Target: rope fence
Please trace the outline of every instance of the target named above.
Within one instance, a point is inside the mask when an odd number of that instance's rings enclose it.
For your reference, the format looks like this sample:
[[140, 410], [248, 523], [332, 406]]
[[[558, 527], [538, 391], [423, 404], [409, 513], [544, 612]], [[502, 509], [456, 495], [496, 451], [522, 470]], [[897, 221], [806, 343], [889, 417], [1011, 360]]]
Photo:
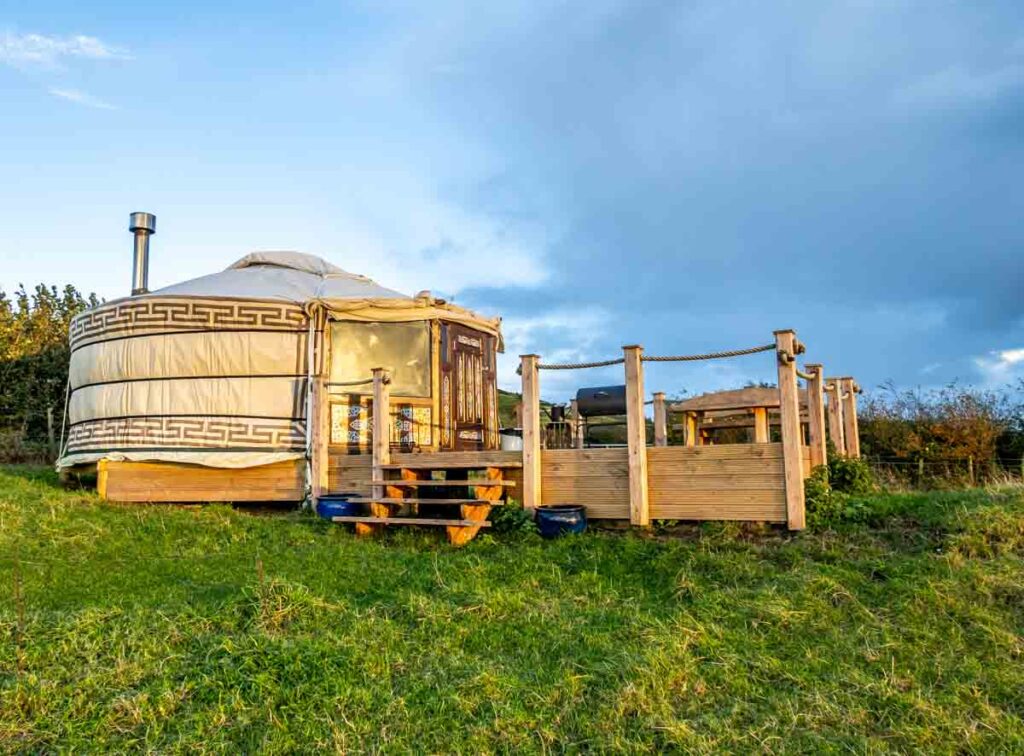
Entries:
[[[688, 362], [737, 357], [771, 351], [777, 347], [772, 343], [746, 349], [730, 350], [690, 355], [669, 355], [665, 356], [649, 355], [642, 355], [641, 360], [645, 362]], [[595, 368], [624, 364], [625, 359], [621, 357], [607, 360], [586, 362], [549, 364], [545, 363], [538, 363], [537, 368], [541, 370], [565, 370]]]
[[775, 350], [776, 345], [773, 343], [745, 349], [723, 351], [692, 355], [666, 356], [654, 356], [642, 355], [641, 360], [647, 362], [680, 362], [699, 361], [743, 356]]

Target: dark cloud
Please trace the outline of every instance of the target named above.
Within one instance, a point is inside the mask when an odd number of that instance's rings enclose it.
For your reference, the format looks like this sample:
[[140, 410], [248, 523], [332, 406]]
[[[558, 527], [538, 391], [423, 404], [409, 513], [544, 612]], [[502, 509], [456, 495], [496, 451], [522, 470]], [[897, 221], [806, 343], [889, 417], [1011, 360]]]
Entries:
[[[606, 352], [631, 339], [674, 352], [757, 343], [775, 327], [797, 326], [820, 360], [872, 383], [891, 378], [903, 384], [980, 377], [971, 356], [1024, 345], [1022, 283], [1024, 129], [1024, 6], [1011, 2], [978, 4], [924, 3], [629, 3], [567, 5], [496, 22], [480, 19], [458, 43], [438, 48], [457, 61], [461, 76], [430, 80], [427, 92], [436, 106], [485, 135], [507, 162], [502, 175], [464, 199], [492, 212], [502, 202], [522, 217], [560, 229], [546, 253], [554, 277], [543, 291], [483, 293], [510, 317], [527, 316], [545, 307], [600, 304], [609, 310], [608, 334], [591, 345]], [[508, 197], [537, 197], [519, 205]]]

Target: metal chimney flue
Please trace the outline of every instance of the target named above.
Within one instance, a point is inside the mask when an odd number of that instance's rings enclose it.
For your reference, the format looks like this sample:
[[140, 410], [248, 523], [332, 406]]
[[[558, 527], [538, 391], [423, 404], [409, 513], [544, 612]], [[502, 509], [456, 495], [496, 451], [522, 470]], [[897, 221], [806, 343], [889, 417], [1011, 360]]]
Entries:
[[129, 230], [134, 234], [134, 245], [132, 291], [132, 296], [148, 293], [149, 238], [156, 232], [156, 216], [146, 212], [132, 212], [130, 216]]

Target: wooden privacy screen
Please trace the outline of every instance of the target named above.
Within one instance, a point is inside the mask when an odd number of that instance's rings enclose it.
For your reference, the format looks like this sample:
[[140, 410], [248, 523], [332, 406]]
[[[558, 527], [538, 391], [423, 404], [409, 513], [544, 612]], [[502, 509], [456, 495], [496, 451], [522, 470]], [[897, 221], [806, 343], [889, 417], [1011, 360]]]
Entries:
[[[647, 447], [650, 515], [652, 519], [786, 521], [782, 444], [739, 444], [699, 447]], [[587, 505], [588, 517], [596, 519], [629, 519], [628, 452], [623, 448], [610, 449], [546, 450], [542, 452], [542, 503], [547, 504], [572, 503]]]
[[628, 452], [626, 448], [543, 450], [541, 454], [541, 501], [543, 505], [560, 504], [581, 504], [586, 506], [588, 517], [596, 519], [623, 519], [628, 521], [630, 516], [629, 499]]
[[650, 513], [652, 519], [714, 520], [745, 520], [775, 522], [787, 522], [782, 444], [777, 443], [763, 444], [735, 444], [701, 447], [661, 447], [648, 449]]

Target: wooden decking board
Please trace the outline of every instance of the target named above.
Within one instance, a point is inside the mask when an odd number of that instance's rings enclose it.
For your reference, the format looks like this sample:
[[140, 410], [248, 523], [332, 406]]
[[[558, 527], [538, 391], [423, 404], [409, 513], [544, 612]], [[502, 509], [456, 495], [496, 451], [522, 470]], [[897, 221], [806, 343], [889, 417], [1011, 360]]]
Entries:
[[458, 527], [490, 527], [491, 523], [487, 521], [435, 518], [384, 517], [360, 516], [337, 516], [330, 519], [334, 522], [345, 523], [356, 523], [390, 525], [420, 525]]
[[499, 505], [503, 503], [499, 501], [492, 501], [476, 498], [467, 499], [431, 498], [398, 498], [384, 497], [378, 498], [372, 497], [348, 498], [349, 503], [384, 504], [394, 505], [413, 504], [436, 505], [461, 504], [478, 504]]
[[486, 487], [515, 487], [516, 483], [512, 481], [507, 481], [487, 479], [465, 480], [408, 480], [394, 479], [392, 480], [376, 480], [370, 481], [370, 485], [405, 487], [420, 487], [424, 486], [453, 487], [481, 486]]
[[434, 459], [425, 461], [395, 462], [381, 466], [381, 469], [390, 470], [412, 469], [417, 470], [473, 469], [497, 468], [510, 469], [522, 468], [522, 462], [488, 461], [477, 462], [461, 461], [448, 462]]

